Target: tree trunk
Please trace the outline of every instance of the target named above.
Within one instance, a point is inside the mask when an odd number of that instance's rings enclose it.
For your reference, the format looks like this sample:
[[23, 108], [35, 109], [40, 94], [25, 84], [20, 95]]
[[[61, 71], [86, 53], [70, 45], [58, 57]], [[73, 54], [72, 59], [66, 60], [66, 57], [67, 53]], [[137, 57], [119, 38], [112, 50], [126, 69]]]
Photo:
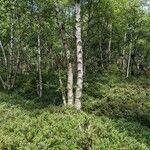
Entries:
[[112, 36], [112, 22], [109, 26], [109, 32], [110, 32], [108, 46], [108, 63], [110, 66], [111, 54], [111, 50]]
[[100, 61], [102, 69], [104, 69], [103, 59], [103, 55], [102, 44], [102, 37], [100, 29], [99, 30], [99, 47], [100, 57]]
[[3, 47], [1, 40], [0, 42], [0, 46], [2, 50], [2, 55], [3, 53], [5, 67], [7, 67], [7, 60], [4, 48]]
[[9, 57], [9, 71], [7, 79], [7, 87], [9, 91], [11, 88], [11, 84], [13, 69], [13, 63], [14, 65], [13, 56], [13, 49], [14, 43], [13, 45], [14, 39], [14, 16], [15, 15], [11, 14], [10, 23], [11, 23], [10, 30], [10, 42]]
[[20, 60], [20, 51], [18, 49], [18, 52], [16, 60], [16, 65], [13, 67], [15, 67], [14, 70], [14, 76], [12, 77], [12, 81], [11, 88], [13, 88], [15, 84], [16, 77], [18, 72]]
[[76, 42], [77, 56], [77, 82], [76, 89], [75, 102], [75, 106], [77, 109], [81, 109], [81, 100], [82, 96], [83, 80], [83, 55], [82, 46], [81, 31], [81, 16], [80, 11], [81, 13], [81, 7], [80, 0], [76, 0], [75, 9], [76, 7], [76, 27], [75, 25], [76, 31], [76, 35], [75, 33], [76, 38]]
[[122, 53], [122, 67], [124, 73], [126, 67], [125, 56], [125, 47], [126, 43], [127, 33], [125, 31], [124, 38], [124, 45]]
[[68, 93], [67, 91], [68, 95], [67, 93], [68, 97], [68, 105], [72, 106], [74, 102], [73, 91], [73, 74], [72, 65], [70, 62], [68, 65], [68, 76], [67, 87]]
[[40, 36], [38, 32], [38, 47], [37, 51], [38, 55], [38, 64], [37, 62], [38, 66], [38, 74], [39, 78], [38, 89], [39, 93], [38, 91], [39, 94], [39, 97], [42, 97], [43, 90], [42, 81], [42, 76], [41, 63], [41, 50], [40, 46], [41, 48]]
[[66, 96], [65, 91], [63, 87], [63, 84], [60, 71], [59, 69], [59, 80], [61, 93], [62, 94], [62, 98], [64, 106], [68, 105], [67, 104], [66, 100]]
[[126, 76], [128, 79], [130, 70], [131, 59], [132, 49], [132, 42], [131, 40], [130, 46], [128, 58], [127, 69], [127, 70], [126, 74], [127, 72]]
[[56, 9], [55, 8], [56, 13], [56, 16], [57, 22], [60, 32], [63, 44], [63, 46], [65, 50], [67, 62], [67, 95], [68, 105], [72, 106], [74, 102], [73, 89], [73, 73], [72, 64], [70, 58], [70, 52], [69, 47], [67, 41], [65, 30], [65, 26], [59, 19], [59, 10], [56, 4], [55, 3], [56, 7], [55, 5]]
[[0, 76], [0, 80], [4, 89], [6, 89], [6, 85], [1, 75]]

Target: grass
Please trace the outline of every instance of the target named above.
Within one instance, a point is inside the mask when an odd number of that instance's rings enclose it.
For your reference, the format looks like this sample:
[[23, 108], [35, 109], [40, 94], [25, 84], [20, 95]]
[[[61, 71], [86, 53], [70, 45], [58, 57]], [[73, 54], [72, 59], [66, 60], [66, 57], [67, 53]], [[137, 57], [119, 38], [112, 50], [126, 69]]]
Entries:
[[106, 74], [92, 76], [85, 81], [84, 102], [84, 111], [77, 111], [73, 109], [56, 106], [40, 101], [35, 100], [28, 100], [16, 94], [8, 94], [0, 92], [0, 149], [3, 150], [150, 150], [150, 102], [149, 95], [150, 91], [149, 80], [142, 77], [137, 80], [133, 78], [128, 80], [117, 75]]

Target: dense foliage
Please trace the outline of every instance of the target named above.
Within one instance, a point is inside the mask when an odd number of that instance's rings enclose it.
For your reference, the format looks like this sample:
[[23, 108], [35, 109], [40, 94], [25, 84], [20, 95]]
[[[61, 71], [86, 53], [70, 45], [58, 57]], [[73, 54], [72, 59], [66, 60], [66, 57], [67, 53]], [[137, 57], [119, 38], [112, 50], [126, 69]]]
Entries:
[[[74, 1], [70, 0], [55, 1], [51, 0], [44, 1], [40, 0], [24, 0], [15, 1], [1, 0], [0, 3], [1, 7], [0, 12], [1, 21], [0, 26], [0, 89], [11, 90], [20, 88], [24, 92], [28, 91], [28, 94], [33, 93], [33, 95], [46, 96], [51, 90], [51, 89], [65, 96], [69, 89], [73, 93], [77, 87], [78, 74], [84, 70], [84, 78], [93, 72], [111, 70], [114, 66], [118, 68], [122, 75], [127, 77], [141, 75], [149, 75], [150, 63], [150, 26], [149, 28], [150, 21], [149, 2], [145, 0], [134, 0], [130, 1], [126, 0], [95, 0], [81, 1], [81, 22], [79, 19], [79, 24], [81, 23], [82, 33], [82, 41], [76, 44], [77, 36], [78, 26], [75, 18], [76, 12], [75, 8], [76, 6]], [[79, 62], [78, 62], [76, 58], [82, 58], [81, 56], [77, 55], [82, 53], [82, 52], [76, 54], [76, 49], [79, 47], [82, 42], [83, 51], [83, 58]], [[83, 62], [80, 72], [78, 68], [81, 61], [82, 60]], [[69, 88], [67, 84], [71, 86]]]
[[92, 75], [87, 82], [87, 87], [85, 87], [84, 104], [85, 105], [84, 109], [89, 112], [93, 113], [97, 115], [105, 115], [111, 118], [124, 118], [130, 121], [136, 121], [142, 124], [150, 127], [150, 78], [148, 77], [143, 77], [141, 76], [137, 78], [133, 77], [129, 79], [123, 78], [120, 74], [112, 72], [106, 73], [101, 74], [103, 75], [97, 75], [93, 78], [92, 79]]
[[[150, 147], [150, 127], [149, 129], [150, 122], [149, 118], [150, 110], [150, 86], [144, 77], [139, 77], [138, 80], [132, 77], [132, 80], [128, 80], [121, 78], [120, 74], [108, 73], [101, 75], [95, 75], [95, 79], [92, 78], [85, 87], [86, 91], [84, 91], [84, 109], [86, 112], [79, 112], [74, 109], [66, 108], [49, 104], [45, 101], [37, 101], [37, 99], [25, 99], [17, 94], [12, 94], [0, 93], [0, 134], [0, 149], [57, 149], [64, 150], [68, 149], [79, 150], [89, 149], [96, 150], [102, 150], [107, 149], [112, 150], [116, 149], [141, 150], [148, 150]], [[96, 114], [96, 116], [91, 114], [92, 113]]]

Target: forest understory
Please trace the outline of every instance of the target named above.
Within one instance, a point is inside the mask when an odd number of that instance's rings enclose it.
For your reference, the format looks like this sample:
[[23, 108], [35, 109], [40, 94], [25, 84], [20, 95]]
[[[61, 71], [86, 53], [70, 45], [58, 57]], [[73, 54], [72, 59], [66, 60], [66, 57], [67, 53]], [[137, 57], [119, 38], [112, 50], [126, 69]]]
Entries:
[[[135, 77], [129, 78], [131, 79], [124, 78], [119, 74], [110, 73], [97, 74], [92, 78], [94, 75], [89, 76], [85, 83], [85, 87], [83, 99], [83, 111], [79, 111], [75, 109], [59, 105], [58, 101], [60, 100], [58, 94], [58, 99], [54, 101], [52, 97], [43, 101], [36, 98], [28, 99], [16, 93], [8, 92], [10, 93], [2, 92], [0, 94], [0, 143], [0, 149], [4, 150], [7, 149], [16, 149], [45, 150], [50, 149], [57, 150], [89, 150], [115, 150], [113, 149], [122, 150], [120, 149], [129, 150], [150, 150], [150, 85], [149, 78], [140, 76], [135, 78]], [[57, 93], [53, 93], [55, 98]]]

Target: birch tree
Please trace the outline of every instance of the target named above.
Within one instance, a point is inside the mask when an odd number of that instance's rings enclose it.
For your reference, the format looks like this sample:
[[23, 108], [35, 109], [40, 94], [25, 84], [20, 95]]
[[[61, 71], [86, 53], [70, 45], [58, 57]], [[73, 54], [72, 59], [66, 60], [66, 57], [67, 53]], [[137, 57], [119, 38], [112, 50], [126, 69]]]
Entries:
[[65, 51], [67, 62], [67, 97], [68, 105], [72, 106], [74, 102], [73, 89], [73, 71], [71, 59], [71, 54], [69, 48], [68, 42], [66, 36], [65, 26], [63, 22], [60, 20], [59, 15], [60, 14], [59, 9], [56, 3], [55, 4], [56, 9], [55, 7], [56, 14], [57, 24], [59, 28], [60, 32], [63, 45], [63, 47]]
[[43, 91], [42, 80], [42, 76], [41, 63], [42, 59], [41, 61], [41, 45], [40, 34], [38, 33], [37, 39], [38, 43], [37, 52], [38, 56], [37, 61], [38, 77], [39, 79], [38, 80], [38, 84], [37, 86], [38, 94], [41, 98], [42, 96]]
[[80, 0], [76, 0], [75, 3], [75, 8], [76, 12], [75, 10], [76, 23], [75, 27], [76, 31], [75, 30], [76, 44], [76, 48], [77, 52], [76, 50], [77, 58], [77, 80], [76, 89], [75, 102], [75, 106], [77, 109], [81, 109], [82, 105], [81, 104], [82, 93], [83, 83], [83, 53], [82, 46], [81, 31], [81, 5]]

